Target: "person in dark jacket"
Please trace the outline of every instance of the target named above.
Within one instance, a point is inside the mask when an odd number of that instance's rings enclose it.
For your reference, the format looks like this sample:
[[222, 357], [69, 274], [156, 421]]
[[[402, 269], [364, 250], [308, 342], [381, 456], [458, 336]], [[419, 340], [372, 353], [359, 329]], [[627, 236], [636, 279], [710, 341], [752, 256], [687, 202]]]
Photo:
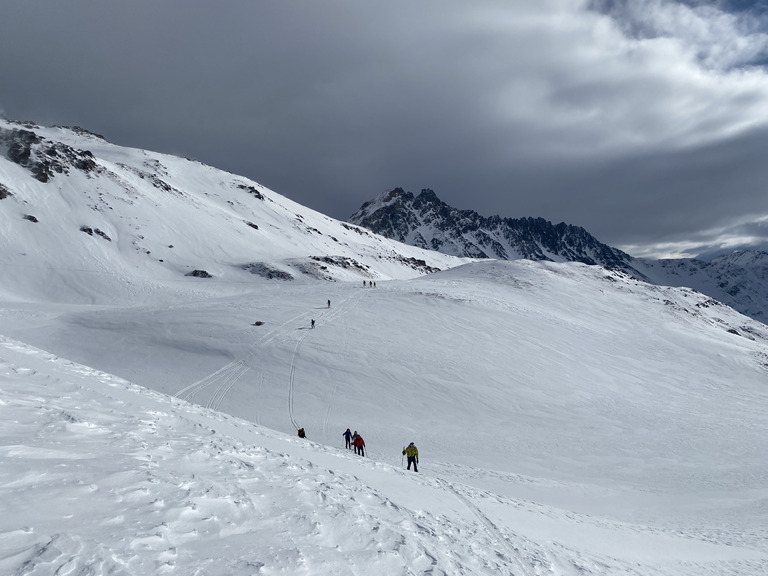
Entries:
[[412, 463], [414, 467], [414, 472], [418, 472], [417, 465], [419, 461], [418, 452], [417, 448], [412, 441], [405, 449], [404, 447], [402, 454], [407, 456], [408, 465], [406, 466], [409, 471]]
[[352, 433], [348, 427], [345, 432], [342, 434], [345, 439], [345, 446], [348, 450], [352, 448]]
[[298, 431], [298, 437], [301, 438], [306, 438], [306, 434], [304, 428], [299, 428]]

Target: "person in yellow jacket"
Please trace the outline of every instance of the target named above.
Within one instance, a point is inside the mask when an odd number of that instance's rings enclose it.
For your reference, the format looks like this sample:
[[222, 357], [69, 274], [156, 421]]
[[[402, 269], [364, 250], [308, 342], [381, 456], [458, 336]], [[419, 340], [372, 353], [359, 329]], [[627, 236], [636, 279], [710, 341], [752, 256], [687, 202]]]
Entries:
[[402, 454], [407, 456], [408, 465], [406, 466], [409, 471], [412, 463], [414, 467], [414, 472], [418, 472], [417, 463], [418, 465], [419, 460], [417, 448], [412, 441], [405, 449], [404, 447]]

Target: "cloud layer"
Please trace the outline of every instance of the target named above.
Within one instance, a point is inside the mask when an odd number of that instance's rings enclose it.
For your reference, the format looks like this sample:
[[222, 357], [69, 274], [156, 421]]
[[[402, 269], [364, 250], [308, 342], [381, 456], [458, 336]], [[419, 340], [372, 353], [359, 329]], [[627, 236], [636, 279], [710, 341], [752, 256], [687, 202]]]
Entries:
[[298, 201], [342, 219], [371, 197], [391, 187], [432, 188], [450, 205], [505, 216], [535, 216], [582, 225], [605, 242], [642, 253], [699, 253], [727, 243], [764, 246], [768, 196], [761, 190], [768, 175], [761, 156], [768, 139], [768, 39], [764, 3], [750, 3], [747, 11], [736, 2], [675, 2], [663, 0], [544, 0], [387, 2], [378, 4], [335, 1], [260, 3], [233, 1], [219, 7], [198, 0], [110, 4], [81, 0], [44, 6], [0, 0], [5, 16], [0, 23], [0, 49], [5, 55], [0, 99], [10, 117], [47, 123], [80, 124], [120, 143], [186, 155], [249, 176]]

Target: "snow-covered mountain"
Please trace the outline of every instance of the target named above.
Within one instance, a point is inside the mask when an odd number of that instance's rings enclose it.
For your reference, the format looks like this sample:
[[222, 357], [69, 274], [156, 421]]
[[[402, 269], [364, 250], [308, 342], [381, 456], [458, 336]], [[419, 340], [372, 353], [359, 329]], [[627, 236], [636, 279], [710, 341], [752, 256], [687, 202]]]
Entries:
[[[248, 180], [184, 159], [115, 146], [82, 131], [7, 124], [0, 170], [4, 198], [0, 200], [0, 503], [0, 574], [181, 574], [498, 575], [756, 576], [768, 573], [768, 328], [696, 291], [644, 283], [620, 271], [573, 262], [465, 260], [397, 243], [308, 210]], [[368, 449], [364, 459], [344, 449], [342, 433], [348, 426], [364, 435]], [[403, 470], [402, 447], [413, 440], [420, 450], [419, 474]], [[308, 440], [296, 438], [297, 426], [307, 429]]]
[[[65, 301], [96, 301], [115, 293], [138, 295], [164, 281], [179, 280], [190, 274], [217, 282], [247, 281], [254, 275], [283, 279], [315, 277], [331, 280], [408, 278], [459, 264], [457, 259], [394, 242], [356, 226], [340, 222], [299, 205], [250, 180], [187, 159], [116, 146], [80, 128], [42, 127], [30, 123], [20, 124], [0, 119], [0, 242], [5, 273], [0, 290], [27, 297]], [[37, 274], [40, 281], [31, 286], [27, 277]], [[90, 282], [97, 276], [104, 282]]]
[[426, 249], [462, 257], [481, 258], [546, 260], [560, 262], [571, 261], [622, 269], [627, 268], [631, 257], [623, 252], [599, 242], [583, 228], [562, 223], [555, 225], [541, 218], [503, 218], [496, 216], [486, 218], [471, 210], [458, 210], [442, 202], [432, 190], [426, 189], [416, 196], [397, 187], [364, 204], [349, 220], [389, 238]]
[[718, 300], [755, 319], [768, 323], [768, 253], [754, 250], [741, 250], [728, 254], [722, 255], [710, 261], [694, 259], [632, 259], [631, 263], [634, 268], [642, 273], [642, 277], [657, 284], [691, 287]]
[[720, 257], [708, 262], [694, 259], [657, 260], [636, 258], [600, 242], [583, 228], [563, 223], [555, 225], [541, 218], [503, 218], [496, 216], [486, 218], [471, 210], [458, 210], [442, 202], [432, 190], [424, 190], [417, 196], [398, 187], [367, 202], [348, 220], [378, 234], [415, 246], [457, 256], [474, 258], [523, 259], [560, 262], [569, 261], [600, 265], [626, 272], [637, 278], [661, 285], [690, 287], [729, 305], [745, 314], [762, 321], [768, 320], [768, 253], [754, 251], [741, 251]]

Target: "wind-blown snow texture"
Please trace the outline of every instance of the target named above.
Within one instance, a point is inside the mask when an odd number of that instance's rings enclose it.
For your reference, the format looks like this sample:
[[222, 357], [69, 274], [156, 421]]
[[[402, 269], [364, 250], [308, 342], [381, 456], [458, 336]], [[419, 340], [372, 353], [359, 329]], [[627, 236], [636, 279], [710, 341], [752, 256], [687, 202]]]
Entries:
[[[758, 575], [768, 573], [768, 328], [695, 291], [645, 284], [619, 272], [582, 264], [520, 261], [467, 262], [387, 241], [307, 210], [260, 186], [193, 162], [111, 146], [93, 136], [63, 129], [35, 129], [39, 136], [92, 154], [96, 168], [86, 173], [73, 166], [41, 182], [28, 166], [0, 159], [0, 181], [11, 193], [0, 201], [4, 271], [0, 285], [0, 502], [0, 574], [359, 574]], [[344, 449], [342, 432], [348, 426], [362, 433], [369, 451], [364, 459]], [[153, 168], [123, 189], [109, 172], [121, 157], [120, 178], [149, 161]], [[401, 449], [412, 440], [420, 449], [420, 473], [403, 471]], [[418, 261], [444, 271], [421, 276]], [[206, 269], [213, 278], [187, 276], [189, 269]], [[295, 426], [307, 428], [308, 440], [296, 439]], [[263, 200], [237, 185], [253, 186]]]
[[496, 216], [485, 218], [470, 210], [458, 210], [442, 202], [432, 190], [424, 190], [417, 196], [398, 187], [367, 202], [348, 220], [387, 237], [416, 246], [462, 257], [539, 260], [560, 262], [567, 261], [595, 264], [624, 271], [635, 277], [655, 284], [693, 288], [733, 307], [743, 313], [764, 322], [768, 319], [768, 253], [756, 251], [739, 251], [716, 258], [708, 262], [695, 259], [638, 259], [600, 242], [581, 227], [561, 223], [556, 225], [541, 218], [503, 218]]

